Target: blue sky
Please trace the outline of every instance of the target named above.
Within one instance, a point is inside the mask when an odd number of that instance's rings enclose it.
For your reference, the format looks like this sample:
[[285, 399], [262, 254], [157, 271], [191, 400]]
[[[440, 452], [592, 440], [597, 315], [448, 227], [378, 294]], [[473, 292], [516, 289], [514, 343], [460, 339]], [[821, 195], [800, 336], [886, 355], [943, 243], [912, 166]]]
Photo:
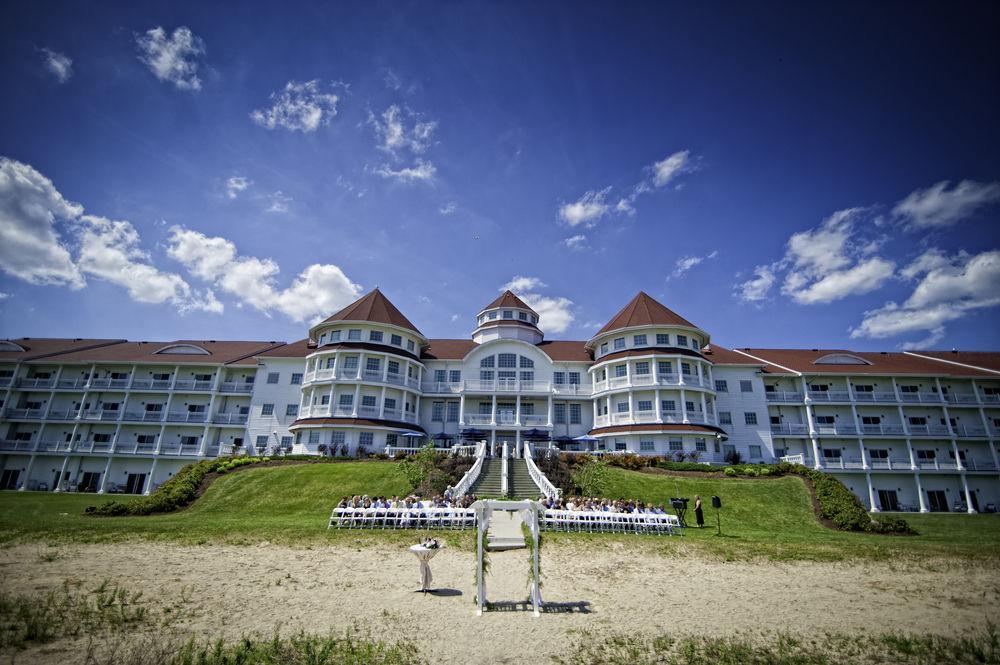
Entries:
[[687, 6], [662, 3], [176, 3], [22, 3], [10, 7], [0, 33], [0, 82], [8, 92], [0, 123], [0, 336], [118, 336], [134, 339], [299, 339], [309, 324], [378, 285], [428, 337], [468, 337], [476, 311], [509, 283], [539, 310], [551, 338], [587, 339], [641, 288], [703, 328], [723, 345], [893, 349], [917, 347], [1000, 348], [1000, 73], [998, 9], [989, 3], [818, 7], [815, 3]]

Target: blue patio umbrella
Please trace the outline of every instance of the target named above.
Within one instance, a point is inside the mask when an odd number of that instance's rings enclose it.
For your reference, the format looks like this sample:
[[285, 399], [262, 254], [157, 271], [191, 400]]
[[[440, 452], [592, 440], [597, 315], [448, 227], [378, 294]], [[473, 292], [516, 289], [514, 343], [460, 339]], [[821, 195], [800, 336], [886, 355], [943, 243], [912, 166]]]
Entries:
[[530, 429], [523, 432], [524, 438], [530, 441], [544, 441], [549, 439], [549, 433], [545, 431], [538, 429]]

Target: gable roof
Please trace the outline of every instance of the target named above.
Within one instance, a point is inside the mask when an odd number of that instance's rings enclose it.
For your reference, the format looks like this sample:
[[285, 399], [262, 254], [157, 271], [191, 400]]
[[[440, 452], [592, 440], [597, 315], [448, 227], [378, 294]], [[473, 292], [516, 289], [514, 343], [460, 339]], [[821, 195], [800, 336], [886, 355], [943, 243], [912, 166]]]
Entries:
[[532, 312], [538, 314], [521, 299], [510, 290], [505, 290], [502, 294], [489, 304], [483, 307], [481, 311], [503, 307], [510, 307], [524, 309]]
[[363, 321], [391, 325], [410, 330], [423, 337], [422, 333], [395, 307], [379, 289], [375, 289], [358, 300], [327, 318], [323, 323], [342, 321]]
[[595, 334], [595, 338], [603, 334], [616, 330], [639, 326], [654, 325], [676, 325], [697, 328], [696, 326], [660, 303], [641, 290], [635, 297], [602, 328]]
[[591, 363], [593, 360], [588, 350], [584, 341], [555, 340], [541, 342], [535, 346], [548, 356], [552, 361], [576, 362], [584, 362]]
[[0, 351], [0, 360], [17, 361], [37, 359], [69, 352], [95, 348], [124, 343], [124, 339], [40, 338], [26, 338], [10, 339], [4, 340], [12, 343], [24, 349], [23, 352], [14, 350], [8, 351]]
[[[179, 340], [170, 342], [124, 342], [85, 350], [73, 351], [60, 354], [57, 361], [69, 363], [132, 362], [154, 363], [166, 365], [195, 364], [207, 365], [224, 364], [255, 364], [252, 356], [277, 347], [284, 346], [284, 342]], [[209, 354], [156, 354], [162, 349], [178, 345], [190, 345], [200, 347], [206, 350]]]
[[[778, 374], [785, 373], [789, 370], [808, 375], [831, 374], [869, 375], [962, 376], [996, 376], [995, 372], [950, 364], [934, 358], [925, 358], [901, 352], [861, 352], [842, 349], [773, 349], [741, 348], [737, 353], [755, 357], [772, 365], [769, 373]], [[835, 364], [815, 363], [819, 359], [831, 355], [843, 355], [856, 357], [871, 364]]]
[[474, 341], [466, 339], [430, 339], [427, 347], [422, 350], [421, 359], [436, 360], [461, 360], [472, 350], [478, 346]]
[[952, 367], [952, 371], [960, 371], [962, 365], [1000, 372], [1000, 352], [974, 351], [905, 351], [908, 356], [932, 358]]

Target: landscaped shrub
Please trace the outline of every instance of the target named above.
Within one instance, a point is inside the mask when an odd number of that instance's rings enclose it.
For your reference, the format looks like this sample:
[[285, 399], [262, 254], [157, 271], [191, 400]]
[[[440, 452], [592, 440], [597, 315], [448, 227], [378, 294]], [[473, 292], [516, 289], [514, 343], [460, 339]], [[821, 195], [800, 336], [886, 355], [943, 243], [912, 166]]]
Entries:
[[205, 477], [211, 473], [224, 474], [238, 467], [271, 461], [269, 457], [242, 457], [227, 457], [201, 461], [184, 467], [147, 497], [136, 498], [129, 500], [110, 500], [98, 506], [90, 506], [85, 510], [89, 514], [107, 516], [142, 515], [171, 512], [184, 507], [196, 498], [198, 489]]
[[664, 460], [660, 460], [655, 466], [659, 468], [676, 471], [717, 472], [720, 467], [704, 463], [690, 462], [679, 462]]

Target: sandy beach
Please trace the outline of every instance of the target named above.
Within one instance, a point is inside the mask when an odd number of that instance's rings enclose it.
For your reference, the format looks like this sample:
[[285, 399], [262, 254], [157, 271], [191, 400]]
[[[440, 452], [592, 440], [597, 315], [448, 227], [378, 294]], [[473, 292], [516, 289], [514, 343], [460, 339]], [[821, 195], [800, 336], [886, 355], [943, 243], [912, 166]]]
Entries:
[[[180, 606], [182, 618], [166, 629], [175, 635], [211, 638], [301, 630], [324, 633], [357, 626], [383, 638], [410, 640], [433, 662], [509, 663], [544, 660], [580, 640], [579, 631], [625, 631], [723, 634], [763, 628], [801, 633], [894, 630], [921, 633], [956, 633], [1000, 620], [1000, 586], [992, 569], [964, 564], [917, 565], [798, 563], [728, 563], [687, 556], [672, 559], [617, 544], [602, 547], [567, 545], [546, 547], [543, 558], [543, 598], [556, 609], [535, 619], [530, 611], [494, 611], [477, 618], [474, 605], [473, 558], [468, 552], [445, 548], [433, 561], [434, 587], [446, 590], [437, 596], [420, 594], [416, 559], [402, 547], [293, 549], [275, 546], [183, 546], [135, 542], [131, 544], [61, 546], [55, 559], [47, 562], [39, 553], [53, 549], [33, 544], [0, 550], [0, 582], [7, 592], [32, 593], [60, 587], [66, 581], [80, 581], [88, 589], [107, 579], [143, 593], [143, 603]], [[490, 601], [523, 601], [526, 597], [526, 550], [492, 553], [492, 572], [487, 582]], [[17, 662], [72, 662], [81, 655], [80, 644], [64, 641], [22, 653]]]

